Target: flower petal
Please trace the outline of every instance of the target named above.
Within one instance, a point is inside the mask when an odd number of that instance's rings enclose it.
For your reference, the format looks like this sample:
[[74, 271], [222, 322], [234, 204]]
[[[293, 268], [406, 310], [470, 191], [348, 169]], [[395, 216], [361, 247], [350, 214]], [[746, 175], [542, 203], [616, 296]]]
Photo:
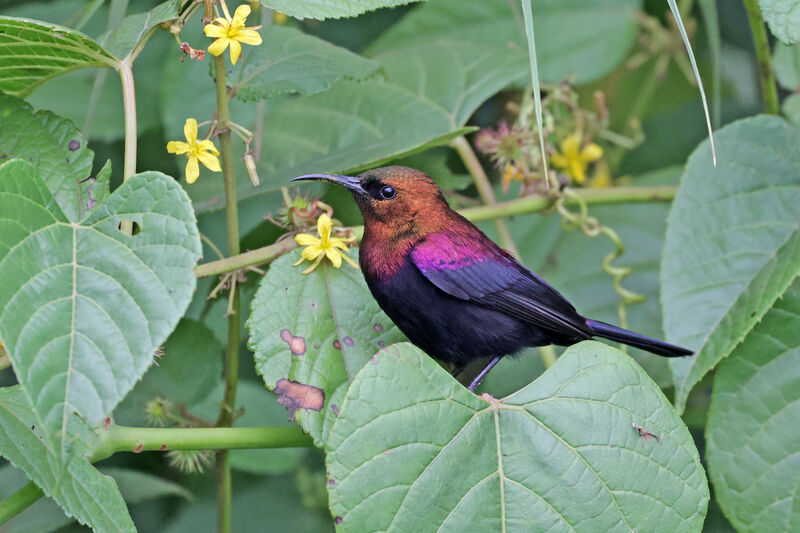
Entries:
[[295, 236], [295, 240], [299, 246], [307, 246], [318, 245], [321, 240], [309, 234], [303, 233]]
[[194, 183], [197, 179], [199, 175], [199, 169], [198, 160], [196, 157], [190, 156], [188, 159], [185, 171], [186, 181], [190, 184]]
[[231, 22], [232, 25], [237, 25], [244, 26], [246, 18], [251, 12], [251, 8], [246, 4], [242, 4], [236, 9]]
[[[227, 28], [217, 24], [208, 24], [204, 26], [204, 32], [206, 36], [212, 38], [227, 37], [228, 33]], [[221, 20], [220, 18], [216, 20]]]
[[339, 248], [345, 251], [349, 249], [342, 239], [335, 237], [331, 237], [328, 241], [329, 246], [335, 248]]
[[238, 41], [245, 44], [256, 46], [262, 44], [262, 39], [260, 35], [257, 31], [247, 29], [239, 30], [234, 38]]
[[307, 274], [311, 272], [319, 265], [322, 260], [324, 256], [325, 255], [320, 255], [314, 262], [313, 264], [302, 272], [302, 274]]
[[572, 156], [577, 155], [579, 151], [580, 140], [576, 134], [572, 134], [566, 137], [560, 144], [561, 152], [568, 158]]
[[360, 268], [358, 264], [354, 262], [354, 260], [349, 257], [346, 253], [342, 253], [342, 258], [346, 260], [349, 264], [355, 268]]
[[232, 63], [235, 65], [239, 58], [241, 54], [241, 44], [237, 40], [231, 39], [229, 40], [230, 46], [230, 55]]
[[216, 172], [221, 172], [221, 169], [219, 161], [217, 157], [206, 151], [197, 151], [197, 159], [205, 166], [210, 170]]
[[320, 237], [324, 242], [329, 240], [332, 227], [332, 223], [330, 217], [324, 213], [319, 216], [317, 223], [317, 227]]
[[587, 162], [595, 161], [600, 159], [603, 155], [603, 149], [598, 145], [594, 143], [590, 143], [582, 149], [580, 156], [583, 160]]
[[189, 144], [190, 145], [196, 142], [198, 129], [197, 123], [194, 118], [187, 118], [184, 127], [184, 134]]
[[317, 245], [312, 245], [304, 248], [301, 254], [304, 259], [311, 261], [317, 258], [323, 253], [323, 249]]
[[171, 153], [180, 155], [189, 152], [191, 148], [187, 143], [180, 141], [169, 141], [167, 144], [167, 149], [168, 153]]
[[207, 139], [197, 141], [197, 146], [198, 150], [202, 151], [206, 151], [216, 156], [219, 156], [219, 152], [213, 142]]
[[567, 160], [562, 153], [554, 153], [551, 157], [551, 163], [555, 166], [563, 169], [567, 168], [568, 164]]
[[340, 268], [342, 263], [341, 253], [332, 248], [327, 248], [325, 251], [326, 256], [331, 262], [335, 268]]
[[208, 52], [215, 56], [221, 55], [225, 50], [230, 42], [230, 40], [226, 37], [221, 37], [213, 42], [208, 48]]

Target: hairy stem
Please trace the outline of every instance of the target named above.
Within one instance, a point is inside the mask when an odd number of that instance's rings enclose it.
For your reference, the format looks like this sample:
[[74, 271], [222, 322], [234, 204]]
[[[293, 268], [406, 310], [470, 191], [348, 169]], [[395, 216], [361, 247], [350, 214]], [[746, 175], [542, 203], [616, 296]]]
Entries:
[[4, 524], [19, 514], [43, 496], [42, 490], [33, 482], [30, 482], [24, 486], [3, 501], [0, 501], [0, 526]]
[[[217, 119], [220, 126], [219, 135], [222, 169], [224, 182], [228, 248], [228, 257], [237, 256], [240, 252], [236, 186], [231, 134], [229, 126], [230, 114], [228, 105], [226, 81], [226, 67], [224, 55], [214, 57], [214, 65], [217, 101]], [[228, 322], [228, 340], [225, 361], [225, 391], [217, 422], [218, 427], [232, 426], [238, 381], [238, 363], [240, 339], [240, 293], [238, 285], [232, 283], [229, 307]], [[217, 453], [218, 531], [222, 533], [231, 532], [231, 498], [232, 494], [229, 455], [228, 451], [224, 450]]]
[[274, 427], [200, 428], [140, 428], [112, 425], [109, 430], [100, 434], [101, 443], [90, 460], [94, 462], [102, 460], [118, 452], [133, 452], [179, 450], [215, 450], [308, 447], [313, 446], [313, 441], [308, 435], [304, 434], [299, 426]]
[[[458, 153], [467, 168], [473, 179], [479, 194], [484, 203], [488, 206], [497, 205], [497, 200], [487, 175], [471, 146], [464, 136], [460, 136], [452, 140], [451, 145]], [[500, 243], [503, 247], [517, 257], [520, 257], [519, 252], [514, 242], [505, 220], [497, 218], [494, 223], [498, 232]]]
[[766, 113], [777, 115], [780, 111], [778, 92], [765, 23], [757, 0], [743, 0], [749, 19], [758, 65], [759, 80]]
[[[628, 203], [670, 202], [675, 198], [676, 188], [671, 186], [652, 186], [648, 187], [619, 187], [600, 189], [580, 189], [575, 191], [576, 196], [582, 198], [587, 205], [600, 205]], [[286, 239], [276, 243], [221, 260], [209, 262], [195, 267], [194, 273], [199, 278], [217, 275], [251, 266], [269, 262], [299, 246], [291, 239]], [[527, 214], [543, 211], [553, 206], [554, 198], [539, 196], [527, 196], [497, 204], [463, 209], [460, 213], [473, 222], [496, 219], [508, 216]], [[363, 232], [363, 226], [349, 227], [358, 238]], [[566, 197], [563, 205], [571, 206], [579, 204], [574, 198]]]

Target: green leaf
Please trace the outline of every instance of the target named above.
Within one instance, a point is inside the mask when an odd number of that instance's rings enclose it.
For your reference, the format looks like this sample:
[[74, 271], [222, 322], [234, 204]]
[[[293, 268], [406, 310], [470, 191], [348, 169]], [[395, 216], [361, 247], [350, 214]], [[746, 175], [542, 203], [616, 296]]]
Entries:
[[108, 52], [119, 58], [127, 58], [148, 33], [159, 24], [173, 20], [179, 15], [179, 4], [178, 0], [168, 0], [155, 7], [148, 12], [126, 16], [112, 31], [99, 38], [100, 44], [104, 46]]
[[408, 4], [418, 0], [261, 0], [261, 4], [266, 7], [299, 19], [307, 18], [321, 20], [332, 18], [352, 17], [370, 11], [381, 8], [398, 6]]
[[790, 91], [794, 91], [800, 87], [800, 45], [787, 46], [780, 42], [775, 43], [773, 60], [776, 78], [781, 87]]
[[148, 402], [158, 397], [189, 407], [206, 400], [209, 396], [209, 392], [222, 382], [222, 356], [224, 349], [211, 330], [199, 321], [183, 318], [169, 337], [163, 347], [163, 356], [156, 360], [157, 364], [150, 367], [141, 380], [114, 411], [115, 420], [119, 425], [146, 425], [145, 407]]
[[24, 96], [30, 93], [34, 88], [48, 79], [73, 70], [89, 67], [116, 67], [117, 59], [100, 45], [89, 37], [77, 31], [54, 24], [21, 18], [0, 16], [0, 70], [4, 71], [0, 79], [0, 91], [17, 96]]
[[235, 71], [229, 82], [237, 97], [243, 101], [260, 100], [282, 93], [316, 94], [328, 90], [336, 82], [343, 79], [362, 80], [376, 73], [380, 68], [379, 64], [294, 28], [273, 25], [260, 31], [264, 42], [252, 50], [242, 68]]
[[[341, 531], [590, 531], [701, 531], [709, 496], [706, 480], [692, 437], [661, 391], [630, 358], [613, 348], [592, 341], [571, 347], [543, 376], [517, 393], [502, 400], [471, 394], [423, 352], [408, 344], [397, 344], [379, 352], [353, 382], [326, 445], [331, 510]], [[633, 424], [659, 437], [638, 433]]]
[[795, 281], [793, 285], [727, 359], [720, 364], [716, 372], [707, 429], [709, 470], [717, 498], [724, 512], [738, 532], [790, 532], [800, 530], [800, 497], [798, 472], [800, 468], [800, 426], [796, 423], [800, 416], [800, 282]]
[[[623, 59], [633, 44], [637, 31], [635, 14], [642, 4], [639, 0], [532, 0], [540, 78], [552, 82], [557, 82], [574, 75], [579, 84], [600, 78], [614, 69]], [[465, 2], [461, 0], [435, 0], [418, 6], [400, 22], [385, 32], [368, 50], [373, 53], [415, 45], [432, 47], [436, 41], [442, 39], [485, 46], [496, 46], [505, 50], [505, 56], [517, 56], [522, 63], [519, 79], [529, 78], [527, 48], [519, 1], [485, 0], [478, 2]]]
[[800, 5], [794, 0], [759, 0], [759, 4], [761, 8], [762, 14], [772, 32], [778, 39], [786, 44], [792, 44], [800, 41]]
[[[49, 445], [60, 440], [67, 446], [78, 430], [99, 425], [150, 366], [155, 349], [167, 338], [190, 301], [196, 280], [191, 270], [200, 255], [200, 244], [192, 210], [185, 193], [172, 178], [153, 171], [132, 176], [82, 221], [69, 223], [30, 164], [15, 159], [0, 167], [0, 211], [5, 215], [0, 224], [0, 279], [0, 333], [18, 379], [36, 414], [36, 426], [47, 431]], [[140, 231], [130, 238], [117, 229], [122, 219], [134, 221]]]
[[34, 113], [30, 105], [13, 97], [0, 94], [0, 116], [3, 126], [0, 130], [0, 161], [17, 158], [27, 160], [37, 169], [65, 215], [72, 221], [79, 221], [107, 194], [111, 167], [106, 167], [95, 177], [91, 177], [93, 154], [79, 130], [69, 121], [47, 111], [39, 111]]
[[268, 273], [262, 280], [252, 304], [247, 326], [250, 331], [249, 348], [255, 352], [256, 371], [263, 377], [267, 387], [279, 395], [279, 401], [285, 405], [318, 446], [322, 446], [339, 409], [349, 384], [363, 365], [380, 347], [403, 340], [403, 336], [381, 310], [367, 288], [361, 272], [346, 264], [336, 270], [326, 258], [311, 274], [303, 275], [303, 266], [292, 266], [300, 257], [299, 249], [273, 262]]
[[695, 357], [670, 359], [676, 390], [676, 406], [681, 412], [691, 388], [732, 351], [787, 288], [800, 270], [800, 155], [800, 132], [778, 117], [760, 116], [733, 123], [719, 131], [719, 165], [713, 166], [706, 141], [690, 157], [669, 217], [662, 266], [662, 304], [665, 330], [670, 341], [696, 351]]
[[18, 387], [0, 388], [0, 454], [21, 470], [41, 488], [46, 495], [52, 497], [68, 515], [98, 531], [136, 531], [125, 503], [113, 479], [103, 475], [93, 467], [85, 457], [79, 454], [72, 455], [67, 461], [62, 461], [60, 450], [52, 446], [39, 422], [39, 417], [31, 407], [26, 394]]
[[[233, 425], [243, 427], [287, 426], [292, 424], [284, 407], [278, 404], [276, 395], [264, 389], [263, 383], [242, 380], [238, 383], [235, 413], [243, 412], [237, 419]], [[306, 451], [301, 448], [277, 448], [275, 449], [257, 449], [235, 450], [229, 451], [231, 467], [237, 470], [259, 475], [269, 474], [274, 475], [293, 470], [297, 467]], [[191, 412], [208, 420], [216, 420], [224, 393], [224, 386], [219, 386], [210, 392], [204, 391], [207, 398], [205, 402], [192, 408]]]

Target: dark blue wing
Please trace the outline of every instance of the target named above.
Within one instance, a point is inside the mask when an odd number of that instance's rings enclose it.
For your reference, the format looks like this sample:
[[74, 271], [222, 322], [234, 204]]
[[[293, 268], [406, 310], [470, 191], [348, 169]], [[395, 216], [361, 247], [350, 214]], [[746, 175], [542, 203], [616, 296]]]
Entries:
[[459, 299], [466, 300], [503, 313], [560, 335], [588, 339], [592, 336], [586, 321], [562, 295], [538, 276], [527, 269], [492, 243], [480, 243], [481, 249], [476, 251], [474, 242], [467, 243], [439, 234], [433, 239], [429, 238], [417, 244], [412, 251], [412, 260], [423, 275], [438, 288]]

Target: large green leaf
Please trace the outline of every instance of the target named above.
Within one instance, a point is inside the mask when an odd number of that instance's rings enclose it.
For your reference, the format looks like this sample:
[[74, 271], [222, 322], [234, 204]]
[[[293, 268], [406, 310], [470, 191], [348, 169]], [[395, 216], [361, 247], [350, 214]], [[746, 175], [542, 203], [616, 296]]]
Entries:
[[53, 446], [39, 422], [40, 418], [31, 407], [26, 394], [18, 387], [0, 388], [0, 454], [20, 469], [61, 506], [67, 514], [98, 531], [136, 531], [124, 501], [113, 479], [100, 473], [80, 454], [74, 454], [64, 461], [59, 449]]
[[789, 46], [776, 41], [774, 52], [773, 61], [777, 80], [782, 87], [790, 91], [794, 91], [800, 87], [800, 44]]
[[110, 174], [99, 173], [97, 177], [91, 177], [93, 155], [81, 133], [71, 122], [47, 111], [33, 112], [30, 105], [13, 97], [0, 94], [0, 115], [3, 127], [0, 131], [0, 161], [17, 158], [27, 160], [36, 168], [66, 216], [72, 221], [79, 221], [100, 201], [108, 194]]
[[544, 375], [521, 391], [503, 400], [470, 394], [430, 358], [409, 344], [398, 344], [381, 351], [358, 374], [347, 395], [326, 446], [331, 510], [341, 531], [383, 531], [420, 533], [430, 531], [700, 531], [709, 498], [706, 480], [692, 437], [660, 390], [630, 358], [613, 348], [593, 341], [571, 347]]
[[332, 18], [352, 17], [376, 9], [404, 5], [419, 0], [261, 0], [262, 5], [293, 17], [301, 19], [307, 18], [321, 20]]
[[[18, 379], [35, 412], [37, 427], [67, 444], [78, 429], [98, 426], [150, 366], [155, 349], [164, 342], [189, 303], [196, 282], [192, 269], [200, 254], [200, 244], [191, 206], [184, 192], [172, 178], [153, 171], [131, 177], [81, 222], [70, 222], [55, 204], [52, 196], [31, 165], [15, 159], [0, 167], [0, 279], [0, 333]], [[117, 229], [122, 219], [135, 221], [139, 233], [129, 237]]]
[[179, 0], [168, 0], [155, 7], [148, 12], [126, 16], [113, 30], [100, 37], [99, 41], [110, 53], [119, 58], [126, 58], [152, 29], [161, 24], [177, 18], [179, 10]]
[[762, 13], [772, 32], [778, 39], [787, 44], [792, 44], [800, 41], [800, 5], [794, 0], [759, 0]]
[[0, 16], [0, 70], [4, 73], [0, 77], [0, 91], [19, 96], [25, 96], [37, 86], [48, 79], [72, 70], [89, 67], [109, 67], [114, 68], [117, 62], [116, 58], [95, 41], [80, 32], [54, 24], [20, 18]]
[[708, 445], [707, 452], [711, 480], [714, 484], [716, 496], [725, 513], [739, 532], [788, 532], [800, 530], [800, 476], [800, 426], [797, 422], [800, 417], [800, 282], [796, 281], [728, 359], [719, 365], [715, 377], [707, 430]]
[[800, 132], [778, 117], [759, 116], [731, 124], [718, 132], [718, 165], [713, 166], [707, 141], [690, 157], [669, 217], [662, 266], [662, 304], [665, 330], [669, 340], [697, 352], [694, 357], [670, 359], [676, 390], [676, 406], [681, 412], [691, 388], [739, 343], [785, 290], [800, 271], [800, 152]]
[[[571, 76], [581, 83], [599, 78], [611, 71], [621, 62], [633, 44], [636, 33], [636, 11], [641, 8], [640, 0], [533, 0], [532, 4], [536, 38], [536, 47], [540, 78], [555, 83]], [[465, 2], [461, 0], [433, 0], [417, 7], [399, 23], [393, 26], [370, 47], [371, 54], [413, 45], [435, 46], [435, 42], [441, 39], [504, 48], [506, 56], [515, 56], [522, 62], [518, 79], [529, 79], [527, 48], [519, 1], [485, 0], [478, 2]]]
[[296, 93], [307, 95], [319, 93], [329, 89], [336, 82], [342, 79], [360, 80], [375, 74], [381, 66], [377, 63], [294, 28], [277, 26], [271, 26], [260, 31], [264, 42], [250, 52], [242, 68], [235, 71], [229, 82], [237, 97], [244, 101], [264, 99], [280, 93]]
[[339, 409], [348, 386], [359, 370], [374, 353], [383, 346], [403, 340], [403, 336], [380, 309], [366, 286], [361, 272], [346, 264], [337, 270], [326, 260], [312, 273], [304, 275], [301, 267], [291, 265], [300, 258], [300, 251], [296, 250], [273, 262], [267, 275], [263, 278], [252, 304], [247, 326], [251, 332], [249, 346], [255, 353], [256, 370], [263, 377], [267, 387], [279, 394], [279, 400], [290, 410], [301, 425], [314, 439], [317, 446], [322, 446]]

